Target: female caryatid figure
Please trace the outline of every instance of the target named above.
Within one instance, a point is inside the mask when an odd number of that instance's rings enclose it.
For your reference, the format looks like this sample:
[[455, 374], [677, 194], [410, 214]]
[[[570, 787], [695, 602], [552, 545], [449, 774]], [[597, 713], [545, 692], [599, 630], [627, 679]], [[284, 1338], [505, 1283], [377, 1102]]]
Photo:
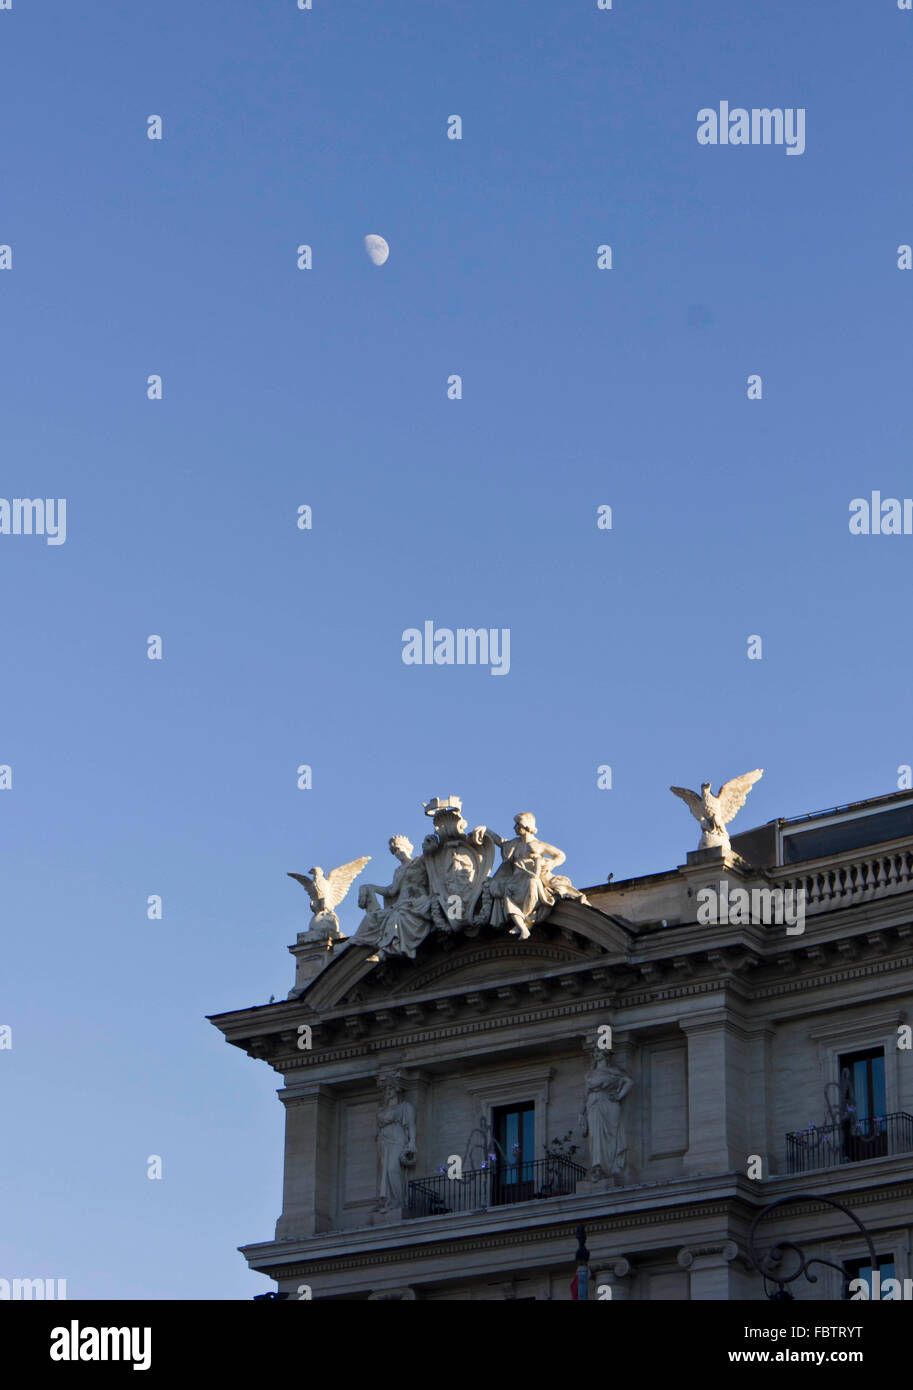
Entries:
[[382, 1212], [402, 1209], [406, 1203], [406, 1169], [415, 1166], [415, 1111], [413, 1105], [404, 1098], [404, 1087], [395, 1077], [383, 1080], [383, 1101], [377, 1112], [378, 1190], [379, 1197], [377, 1210]]
[[627, 1145], [626, 1133], [621, 1111], [621, 1103], [633, 1085], [631, 1078], [611, 1063], [608, 1052], [597, 1048], [595, 1052], [593, 1065], [586, 1075], [585, 1103], [580, 1118], [584, 1137], [589, 1139], [591, 1166], [588, 1176], [594, 1179], [610, 1178], [620, 1185], [624, 1180]]

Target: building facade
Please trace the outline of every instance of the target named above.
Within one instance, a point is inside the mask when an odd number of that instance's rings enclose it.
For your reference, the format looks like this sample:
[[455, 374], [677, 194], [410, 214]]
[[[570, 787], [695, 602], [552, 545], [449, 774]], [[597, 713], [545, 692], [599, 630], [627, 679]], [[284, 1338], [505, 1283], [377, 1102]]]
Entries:
[[[288, 999], [213, 1017], [226, 1039], [278, 1072], [286, 1120], [283, 1207], [272, 1239], [242, 1248], [248, 1263], [293, 1299], [572, 1299], [578, 1226], [585, 1226], [590, 1298], [645, 1300], [761, 1300], [782, 1282], [797, 1299], [845, 1299], [853, 1276], [869, 1282], [873, 1248], [883, 1280], [913, 1281], [913, 794], [902, 793], [750, 830], [688, 854], [685, 864], [644, 877], [577, 890], [559, 871], [564, 855], [539, 837], [533, 818], [518, 816], [512, 840], [466, 824], [456, 797], [427, 805], [435, 826], [416, 857], [405, 838], [390, 841], [398, 865], [388, 885], [362, 884], [357, 897], [365, 916], [356, 934], [343, 938], [334, 909], [365, 861], [306, 880], [315, 918], [293, 947], [297, 979]], [[794, 1242], [812, 1264], [808, 1280], [795, 1252], [771, 1256], [776, 1240]]]

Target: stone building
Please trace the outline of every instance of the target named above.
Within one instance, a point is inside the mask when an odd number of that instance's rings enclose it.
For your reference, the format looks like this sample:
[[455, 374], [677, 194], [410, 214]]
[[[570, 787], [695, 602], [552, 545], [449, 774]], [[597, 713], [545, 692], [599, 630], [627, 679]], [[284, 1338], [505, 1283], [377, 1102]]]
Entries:
[[[334, 909], [366, 860], [302, 880], [311, 897], [315, 919], [292, 948], [298, 976], [287, 1000], [212, 1017], [227, 1039], [280, 1074], [286, 1121], [284, 1194], [274, 1238], [242, 1248], [248, 1263], [290, 1296], [320, 1299], [571, 1299], [578, 1225], [585, 1225], [592, 1298], [648, 1300], [760, 1299], [773, 1290], [751, 1259], [750, 1227], [765, 1205], [789, 1197], [758, 1225], [754, 1247], [761, 1260], [777, 1238], [795, 1242], [821, 1263], [786, 1286], [799, 1299], [845, 1299], [850, 1277], [870, 1278], [871, 1248], [845, 1206], [869, 1232], [883, 1278], [913, 1279], [913, 793], [899, 793], [714, 839], [712, 834], [677, 868], [577, 891], [558, 870], [564, 855], [539, 837], [532, 816], [518, 816], [513, 840], [466, 826], [457, 798], [428, 803], [435, 826], [417, 857], [406, 839], [390, 841], [398, 866], [390, 884], [360, 887], [364, 919], [356, 934], [343, 938]], [[768, 1273], [788, 1278], [799, 1266], [789, 1253]]]

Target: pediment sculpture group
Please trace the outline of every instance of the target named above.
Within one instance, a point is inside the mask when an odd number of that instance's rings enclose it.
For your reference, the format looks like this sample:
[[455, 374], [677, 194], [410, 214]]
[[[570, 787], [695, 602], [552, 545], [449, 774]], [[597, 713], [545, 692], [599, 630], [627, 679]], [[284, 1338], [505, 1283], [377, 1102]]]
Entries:
[[[425, 814], [433, 819], [433, 832], [425, 837], [420, 854], [413, 857], [413, 846], [406, 836], [394, 835], [388, 845], [398, 865], [389, 885], [361, 884], [357, 904], [366, 913], [352, 943], [370, 947], [374, 961], [397, 957], [414, 959], [419, 946], [432, 931], [475, 934], [484, 926], [502, 928], [524, 940], [560, 899], [588, 900], [565, 875], [555, 872], [567, 859], [563, 851], [539, 838], [534, 814], [524, 811], [514, 818], [514, 836], [506, 839], [484, 825], [469, 831], [458, 796], [424, 803]], [[702, 783], [701, 794], [674, 785], [670, 790], [686, 802], [703, 829], [699, 849], [732, 853], [727, 827], [762, 774], [760, 768], [724, 783], [715, 797], [708, 782]], [[311, 902], [312, 916], [307, 935], [333, 944], [344, 939], [335, 910], [369, 860], [369, 856], [350, 861], [326, 874], [318, 866], [306, 874], [289, 874], [305, 887]], [[496, 852], [500, 850], [501, 863], [492, 875]]]
[[[475, 934], [485, 925], [503, 929], [521, 938], [529, 937], [531, 927], [549, 913], [559, 899], [588, 900], [565, 875], [555, 872], [565, 861], [565, 852], [539, 838], [534, 815], [526, 811], [515, 816], [513, 838], [502, 837], [485, 825], [469, 830], [462, 816], [460, 799], [453, 796], [424, 803], [425, 814], [433, 818], [433, 832], [425, 837], [420, 854], [413, 857], [413, 846], [406, 836], [394, 835], [388, 844], [398, 866], [389, 885], [366, 883], [359, 888], [358, 905], [366, 913], [351, 943], [369, 947], [379, 962], [395, 956], [414, 959], [418, 948], [431, 932]], [[311, 869], [309, 874], [289, 873], [306, 888], [313, 911], [307, 935], [331, 944], [344, 939], [335, 910], [371, 856], [356, 859], [325, 874], [319, 866]], [[497, 871], [491, 874], [498, 849], [502, 859]]]
[[[353, 942], [372, 947], [374, 956], [381, 961], [393, 957], [415, 958], [417, 949], [431, 932], [475, 934], [484, 926], [499, 928], [526, 939], [532, 926], [548, 914], [559, 899], [587, 900], [566, 876], [556, 872], [567, 856], [558, 848], [539, 838], [534, 815], [526, 811], [515, 816], [513, 837], [506, 839], [484, 825], [469, 830], [462, 816], [459, 797], [425, 803], [425, 813], [433, 818], [433, 832], [424, 838], [421, 853], [413, 858], [413, 844], [404, 836], [393, 836], [388, 844], [399, 864], [389, 885], [366, 883], [359, 888], [358, 904], [366, 913]], [[500, 866], [491, 874], [497, 850], [501, 856]]]
[[[590, 1159], [585, 1182], [609, 1186], [623, 1186], [625, 1181], [628, 1143], [621, 1104], [633, 1086], [632, 1078], [611, 1060], [610, 1053], [597, 1046], [592, 1051], [592, 1061], [585, 1078], [582, 1106], [579, 1117], [580, 1130], [588, 1145]], [[408, 1081], [402, 1072], [390, 1069], [377, 1078], [383, 1097], [377, 1112], [378, 1197], [376, 1210], [380, 1212], [398, 1211], [408, 1205], [408, 1183], [416, 1167], [416, 1110], [408, 1095]], [[500, 1155], [500, 1160], [509, 1163], [510, 1155]]]

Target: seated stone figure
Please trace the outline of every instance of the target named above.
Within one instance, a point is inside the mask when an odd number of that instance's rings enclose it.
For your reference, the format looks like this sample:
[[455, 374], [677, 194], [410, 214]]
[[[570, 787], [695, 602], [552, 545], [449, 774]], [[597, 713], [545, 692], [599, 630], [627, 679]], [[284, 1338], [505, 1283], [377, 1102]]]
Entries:
[[515, 838], [507, 840], [488, 832], [501, 848], [502, 862], [490, 883], [491, 926], [508, 926], [512, 933], [524, 938], [529, 936], [531, 926], [547, 914], [559, 898], [574, 898], [586, 902], [584, 895], [572, 885], [568, 878], [554, 873], [554, 869], [564, 863], [566, 856], [560, 849], [537, 838], [535, 817], [529, 812], [517, 814], [514, 822]]
[[[375, 946], [375, 957], [380, 960], [399, 955], [414, 960], [417, 949], [432, 928], [431, 903], [426, 865], [422, 857], [412, 858], [413, 844], [404, 836], [393, 836], [389, 842], [390, 851], [400, 863], [389, 886], [363, 884], [359, 890], [358, 903], [367, 913], [356, 935], [356, 940]], [[384, 907], [378, 903], [376, 894], [383, 899]]]

